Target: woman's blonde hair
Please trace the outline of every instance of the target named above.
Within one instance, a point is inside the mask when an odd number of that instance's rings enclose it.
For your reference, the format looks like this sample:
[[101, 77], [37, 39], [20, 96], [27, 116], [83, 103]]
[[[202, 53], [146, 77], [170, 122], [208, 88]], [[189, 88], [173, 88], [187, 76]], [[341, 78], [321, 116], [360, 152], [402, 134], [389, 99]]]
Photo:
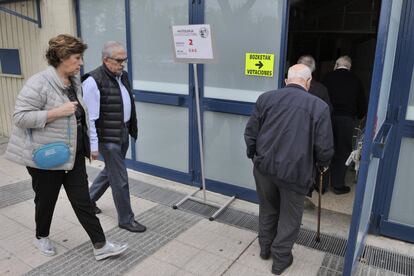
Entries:
[[65, 34], [61, 34], [55, 37], [54, 37], [49, 40], [49, 46], [47, 50], [45, 55], [49, 65], [56, 67], [65, 59], [69, 57], [74, 54], [83, 54], [85, 50], [89, 47], [80, 39], [71, 35]]

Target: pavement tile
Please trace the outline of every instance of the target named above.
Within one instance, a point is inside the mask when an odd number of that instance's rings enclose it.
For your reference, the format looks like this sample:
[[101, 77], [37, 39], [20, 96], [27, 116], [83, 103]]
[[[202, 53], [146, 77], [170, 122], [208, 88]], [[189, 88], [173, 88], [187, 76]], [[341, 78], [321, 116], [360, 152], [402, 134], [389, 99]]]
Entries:
[[34, 238], [31, 238], [27, 243], [25, 248], [13, 254], [21, 260], [26, 264], [32, 267], [36, 267], [51, 260], [52, 259], [57, 257], [65, 253], [68, 249], [64, 247], [57, 243], [54, 243], [57, 253], [55, 256], [50, 257], [42, 255], [36, 247], [34, 246], [33, 241]]
[[233, 226], [218, 222], [214, 221], [210, 221], [206, 219], [202, 219], [195, 227], [201, 228], [199, 229], [205, 231], [207, 231], [206, 230], [220, 235], [224, 237], [226, 237], [250, 243], [252, 241], [257, 237], [257, 233], [255, 232]]
[[[208, 244], [204, 249], [204, 250], [227, 259], [233, 260], [239, 257], [242, 253], [249, 245], [251, 241], [246, 242], [244, 241], [239, 240], [221, 236], [217, 236], [215, 240]], [[252, 240], [254, 239], [253, 237]]]
[[216, 238], [220, 237], [220, 235], [209, 231], [206, 231], [199, 227], [193, 226], [188, 230], [181, 234], [175, 239], [184, 243], [192, 246], [199, 249], [203, 249], [216, 240]]
[[192, 273], [182, 269], [179, 269], [179, 270], [175, 272], [174, 276], [197, 276], [197, 274]]
[[12, 254], [9, 252], [1, 248], [0, 249], [0, 261], [4, 260], [5, 259], [9, 259]]
[[102, 227], [104, 231], [108, 231], [113, 228], [118, 226], [118, 219], [107, 215], [102, 213], [97, 215], [101, 224]]
[[28, 174], [27, 170], [24, 166], [18, 165], [4, 158], [4, 155], [0, 155], [0, 173], [1, 177], [0, 186], [3, 186], [11, 184], [22, 181], [28, 179], [30, 179], [30, 175]]
[[135, 216], [137, 216], [143, 213], [157, 205], [159, 204], [152, 201], [136, 197], [136, 196], [131, 195], [131, 206]]
[[[24, 227], [30, 229], [34, 231], [35, 229], [34, 209], [34, 205], [30, 206], [27, 202], [22, 202], [17, 204], [6, 207], [9, 210], [1, 215], [8, 218], [12, 220], [16, 223], [20, 225], [20, 227]], [[22, 206], [26, 206], [26, 211], [21, 212], [17, 215], [13, 212], [14, 208], [12, 207], [16, 207], [16, 205], [19, 210]], [[0, 237], [3, 237], [2, 234]], [[1, 234], [1, 229], [0, 232]]]
[[137, 275], [156, 276], [162, 275], [165, 276], [170, 276], [175, 275], [175, 273], [180, 269], [170, 264], [160, 260], [154, 257], [149, 257], [129, 271], [125, 274], [123, 275], [133, 276]]
[[257, 270], [253, 268], [237, 263], [233, 264], [223, 275], [230, 276], [258, 276], [273, 275], [270, 270], [266, 273], [265, 271], [261, 270]]
[[228, 269], [232, 265], [232, 261], [222, 257], [218, 256], [206, 251], [202, 250], [190, 260], [188, 262], [184, 267], [184, 270], [188, 271], [197, 275], [220, 275]]
[[26, 249], [28, 245], [30, 245], [35, 235], [34, 231], [26, 229], [22, 229], [24, 230], [17, 232], [10, 236], [6, 237], [2, 237], [2, 239], [0, 239], [0, 247], [4, 250], [11, 253], [16, 253], [18, 252]]
[[31, 200], [24, 201], [16, 204], [10, 205], [6, 207], [0, 208], [0, 214], [4, 215], [10, 218], [20, 217], [29, 215], [30, 216], [34, 219], [35, 205], [32, 198]]
[[10, 236], [23, 232], [27, 232], [31, 229], [29, 229], [23, 225], [16, 221], [10, 218], [3, 215], [0, 215], [0, 226], [1, 224], [0, 231], [0, 239], [5, 239], [9, 237]]
[[74, 227], [78, 226], [81, 223], [77, 222], [71, 222], [64, 219], [58, 216], [54, 215], [52, 221], [50, 229], [50, 233], [58, 233], [63, 232]]
[[61, 245], [67, 249], [72, 249], [78, 246], [87, 241], [89, 241], [89, 237], [83, 227], [79, 225], [72, 228], [56, 234], [51, 234], [50, 239], [56, 242]]
[[10, 275], [21, 275], [31, 270], [32, 268], [16, 257], [12, 255], [11, 254], [8, 258], [0, 260], [0, 275], [5, 275], [3, 276]]
[[152, 256], [158, 259], [173, 265], [179, 268], [183, 268], [188, 261], [201, 251], [201, 250], [191, 246], [175, 240], [173, 240], [157, 251]]

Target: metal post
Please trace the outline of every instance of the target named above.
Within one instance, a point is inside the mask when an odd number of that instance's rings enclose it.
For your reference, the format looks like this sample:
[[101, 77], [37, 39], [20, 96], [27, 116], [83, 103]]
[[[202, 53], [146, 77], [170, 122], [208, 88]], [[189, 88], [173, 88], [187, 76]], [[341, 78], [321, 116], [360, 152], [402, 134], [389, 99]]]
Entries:
[[198, 77], [197, 70], [197, 64], [193, 63], [193, 67], [195, 84], [196, 107], [197, 115], [197, 124], [198, 132], [199, 150], [200, 159], [201, 173], [201, 179], [202, 183], [203, 197], [204, 201], [206, 201], [206, 190], [205, 183], [204, 164], [203, 145], [202, 140], [201, 120], [200, 104], [199, 93]]
[[318, 167], [318, 168], [320, 175], [319, 187], [318, 196], [319, 194], [318, 201], [318, 209], [317, 232], [315, 240], [319, 243], [320, 241], [320, 233], [321, 215], [321, 201], [323, 185], [323, 175], [328, 169], [328, 167]]
[[323, 184], [323, 173], [324, 172], [320, 171], [319, 192], [318, 190], [318, 193], [319, 197], [318, 198], [318, 214], [317, 227], [316, 242], [320, 243], [320, 231], [321, 213], [321, 200]]
[[237, 197], [233, 196], [223, 205], [218, 204], [210, 201], [207, 201], [206, 196], [206, 190], [204, 168], [204, 163], [203, 144], [201, 124], [200, 98], [198, 81], [197, 64], [193, 63], [194, 78], [195, 84], [196, 111], [197, 113], [197, 123], [198, 135], [199, 149], [201, 172], [201, 177], [202, 187], [199, 189], [203, 191], [203, 199], [196, 197], [196, 195], [199, 190], [197, 190], [190, 194], [186, 196], [180, 201], [172, 206], [174, 209], [178, 209], [179, 206], [187, 200], [190, 200], [219, 208], [208, 220], [212, 221], [226, 209]]

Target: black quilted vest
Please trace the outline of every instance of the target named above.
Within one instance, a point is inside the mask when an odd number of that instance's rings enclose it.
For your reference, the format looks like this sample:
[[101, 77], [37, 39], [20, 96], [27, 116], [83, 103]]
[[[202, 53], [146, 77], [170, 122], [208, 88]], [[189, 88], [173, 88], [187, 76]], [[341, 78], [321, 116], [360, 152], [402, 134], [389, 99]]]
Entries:
[[[97, 131], [98, 138], [100, 143], [116, 143], [120, 144], [122, 140], [122, 128], [124, 119], [123, 116], [123, 104], [121, 90], [114, 74], [107, 69], [105, 65], [103, 65], [86, 74], [82, 77], [82, 81], [86, 80], [89, 76], [93, 77], [97, 84], [100, 94], [100, 112], [99, 119], [95, 121], [95, 124]], [[129, 94], [131, 102], [131, 115], [129, 127], [129, 134], [135, 139], [137, 139], [137, 123], [135, 105], [134, 100], [129, 82], [127, 73], [124, 71], [121, 78], [121, 82], [126, 88]]]

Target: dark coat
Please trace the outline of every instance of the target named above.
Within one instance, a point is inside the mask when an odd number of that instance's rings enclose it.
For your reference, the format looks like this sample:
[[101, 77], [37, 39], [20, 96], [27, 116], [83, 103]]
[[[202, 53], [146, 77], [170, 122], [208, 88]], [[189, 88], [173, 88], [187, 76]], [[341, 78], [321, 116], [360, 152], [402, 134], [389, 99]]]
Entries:
[[347, 116], [362, 119], [365, 115], [367, 111], [367, 101], [362, 83], [354, 73], [346, 69], [338, 69], [327, 74], [322, 82], [328, 90], [329, 96], [333, 106], [333, 116]]
[[333, 111], [333, 107], [329, 97], [329, 94], [327, 88], [321, 83], [313, 79], [312, 78], [310, 88], [308, 92], [313, 95], [323, 100], [329, 107], [331, 112]]
[[246, 127], [244, 136], [247, 147], [247, 157], [253, 160], [255, 166], [263, 173], [274, 177], [281, 186], [306, 195], [313, 184], [315, 172], [315, 163], [321, 166], [327, 166], [333, 154], [333, 139], [329, 108], [327, 104], [318, 98], [308, 93], [299, 85], [292, 84], [281, 89], [264, 93], [258, 99]]
[[[86, 80], [89, 76], [93, 77], [97, 84], [100, 94], [100, 112], [99, 119], [95, 121], [99, 142], [104, 143], [115, 143], [120, 144], [122, 140], [122, 127], [124, 123], [123, 103], [121, 89], [113, 73], [107, 69], [105, 65], [101, 65], [101, 66], [83, 76], [81, 80]], [[121, 81], [127, 90], [130, 98], [131, 106], [131, 114], [129, 128], [129, 134], [135, 139], [137, 139], [137, 124], [135, 102], [132, 94], [132, 90], [128, 78], [128, 74], [124, 71], [121, 77]]]

